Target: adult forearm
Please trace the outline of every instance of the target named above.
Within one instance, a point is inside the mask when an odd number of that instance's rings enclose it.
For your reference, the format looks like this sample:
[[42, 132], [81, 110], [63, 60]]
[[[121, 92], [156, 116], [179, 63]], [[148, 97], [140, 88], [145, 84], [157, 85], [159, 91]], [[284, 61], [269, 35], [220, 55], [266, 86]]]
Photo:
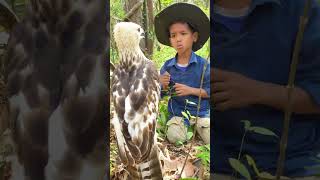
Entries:
[[201, 96], [201, 98], [208, 98], [209, 97], [207, 93], [204, 89], [200, 88], [202, 89], [198, 88], [192, 88], [191, 94], [199, 97]]
[[[260, 104], [270, 106], [280, 110], [285, 111], [286, 107], [288, 103], [287, 89], [286, 86], [283, 86], [275, 84], [260, 82], [257, 88], [256, 104]], [[300, 114], [320, 114], [320, 106], [315, 103], [307, 92], [302, 89], [298, 87], [295, 87], [292, 93], [292, 112]]]

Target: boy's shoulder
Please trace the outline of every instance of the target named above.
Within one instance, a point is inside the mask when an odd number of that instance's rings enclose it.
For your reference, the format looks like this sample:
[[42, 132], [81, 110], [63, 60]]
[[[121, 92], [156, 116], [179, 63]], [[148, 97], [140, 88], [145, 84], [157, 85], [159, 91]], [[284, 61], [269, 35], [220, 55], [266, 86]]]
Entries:
[[196, 58], [197, 62], [201, 64], [200, 65], [207, 63], [210, 64], [210, 61], [208, 61], [204, 58], [194, 53]]
[[[197, 62], [201, 64], [205, 64], [206, 63], [210, 64], [211, 63], [204, 58], [194, 53], [194, 58], [195, 56], [196, 62]], [[163, 67], [172, 66], [176, 63], [176, 61], [175, 57], [173, 57], [165, 61], [165, 64], [164, 62]]]
[[171, 65], [175, 63], [175, 58], [173, 57], [165, 61], [165, 64], [164, 62], [163, 67], [165, 67]]

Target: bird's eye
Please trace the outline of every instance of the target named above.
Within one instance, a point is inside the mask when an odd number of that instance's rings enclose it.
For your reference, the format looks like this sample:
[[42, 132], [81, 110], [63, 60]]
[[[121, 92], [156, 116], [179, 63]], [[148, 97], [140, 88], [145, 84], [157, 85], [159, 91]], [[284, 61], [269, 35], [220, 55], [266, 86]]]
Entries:
[[141, 30], [141, 28], [138, 28], [138, 32], [142, 31]]

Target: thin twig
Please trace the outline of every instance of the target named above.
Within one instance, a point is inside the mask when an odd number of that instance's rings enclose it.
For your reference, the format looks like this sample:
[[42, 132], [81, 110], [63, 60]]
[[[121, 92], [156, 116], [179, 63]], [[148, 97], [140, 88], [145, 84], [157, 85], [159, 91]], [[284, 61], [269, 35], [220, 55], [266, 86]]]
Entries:
[[186, 165], [186, 163], [190, 154], [191, 150], [193, 146], [194, 141], [196, 134], [196, 129], [198, 118], [199, 113], [200, 109], [201, 97], [201, 91], [203, 84], [204, 75], [207, 68], [208, 63], [210, 55], [207, 58], [206, 63], [205, 63], [201, 78], [200, 85], [200, 94], [198, 100], [197, 110], [195, 123], [195, 127], [193, 131], [193, 137], [187, 152], [185, 161], [184, 162], [183, 166], [179, 175], [178, 174], [178, 178], [181, 178], [181, 176]]
[[299, 55], [302, 43], [303, 36], [306, 25], [308, 21], [308, 13], [311, 6], [311, 0], [307, 0], [305, 4], [304, 9], [303, 16], [300, 17], [299, 29], [298, 31], [294, 49], [290, 69], [289, 78], [287, 87], [288, 103], [286, 107], [284, 121], [284, 127], [281, 138], [280, 143], [280, 153], [278, 161], [276, 175], [276, 179], [279, 180], [282, 174], [284, 167], [285, 158], [288, 139], [288, 135], [289, 129], [290, 119], [292, 112], [292, 94], [294, 87], [294, 83], [297, 67], [299, 60]]

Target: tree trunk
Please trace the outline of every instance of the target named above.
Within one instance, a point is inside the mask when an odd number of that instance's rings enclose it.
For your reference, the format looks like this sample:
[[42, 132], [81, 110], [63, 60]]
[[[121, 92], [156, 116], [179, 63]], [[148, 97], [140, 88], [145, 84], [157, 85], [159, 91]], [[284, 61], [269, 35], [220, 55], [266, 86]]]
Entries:
[[146, 38], [147, 40], [147, 44], [148, 54], [150, 57], [153, 53], [154, 37], [153, 33], [154, 31], [153, 26], [154, 28], [154, 22], [153, 5], [153, 1], [151, 0], [146, 0], [147, 6], [147, 14], [148, 22], [147, 20], [148, 24], [148, 38]]
[[[138, 24], [142, 27], [144, 27], [143, 20], [142, 10], [143, 8], [143, 0], [126, 0], [125, 3], [125, 8], [124, 8], [127, 15], [126, 14], [126, 19], [130, 21]], [[140, 46], [143, 51], [146, 49], [146, 45], [145, 41], [141, 41]]]

